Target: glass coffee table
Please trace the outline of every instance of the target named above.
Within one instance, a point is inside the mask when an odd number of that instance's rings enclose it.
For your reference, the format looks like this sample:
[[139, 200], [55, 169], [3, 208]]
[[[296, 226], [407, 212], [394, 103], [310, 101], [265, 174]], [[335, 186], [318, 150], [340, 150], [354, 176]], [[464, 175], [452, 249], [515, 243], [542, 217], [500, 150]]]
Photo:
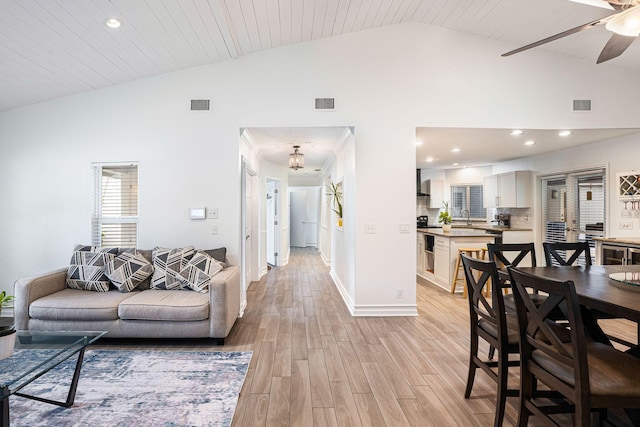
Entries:
[[[16, 340], [14, 354], [8, 358], [0, 361], [0, 396], [2, 400], [0, 411], [0, 427], [6, 427], [10, 426], [9, 407], [9, 398], [12, 394], [51, 404], [67, 407], [73, 406], [85, 350], [87, 346], [106, 334], [104, 331], [75, 331], [55, 332], [33, 331], [18, 331], [14, 335]], [[77, 356], [76, 364], [66, 401], [62, 402], [20, 393], [22, 388], [73, 356]]]

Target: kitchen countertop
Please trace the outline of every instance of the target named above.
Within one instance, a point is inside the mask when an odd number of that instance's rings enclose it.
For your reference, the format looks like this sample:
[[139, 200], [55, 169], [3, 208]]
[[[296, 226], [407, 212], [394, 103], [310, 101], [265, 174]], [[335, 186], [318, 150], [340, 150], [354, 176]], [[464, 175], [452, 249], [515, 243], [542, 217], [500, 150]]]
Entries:
[[640, 247], [640, 238], [628, 237], [594, 237], [593, 240], [596, 240], [601, 241], [607, 243], [613, 243], [624, 244], [639, 245]]
[[462, 228], [482, 230], [489, 231], [501, 232], [508, 231], [532, 231], [532, 228], [523, 228], [505, 227], [485, 225], [478, 225], [474, 224], [470, 226], [465, 225], [461, 224], [453, 224], [451, 228]]
[[496, 237], [489, 234], [485, 232], [486, 231], [470, 228], [454, 228], [449, 232], [443, 232], [442, 228], [418, 228], [417, 231], [425, 234], [429, 234], [437, 236], [441, 236], [450, 238], [459, 237]]

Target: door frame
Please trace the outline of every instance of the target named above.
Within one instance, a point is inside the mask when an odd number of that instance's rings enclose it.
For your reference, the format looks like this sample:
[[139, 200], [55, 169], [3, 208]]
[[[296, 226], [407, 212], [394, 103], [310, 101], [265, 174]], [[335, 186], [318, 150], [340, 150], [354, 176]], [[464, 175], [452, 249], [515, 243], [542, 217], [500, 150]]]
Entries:
[[273, 248], [269, 248], [266, 244], [266, 257], [268, 265], [269, 263], [269, 251], [274, 251], [278, 254], [274, 256], [276, 262], [270, 265], [279, 266], [281, 265], [282, 252], [281, 241], [282, 228], [281, 221], [282, 223], [281, 186], [282, 188], [281, 181], [279, 178], [266, 177], [266, 185], [273, 183], [275, 191], [273, 196], [274, 200], [273, 202], [275, 211], [274, 216], [274, 220], [278, 222], [272, 226], [268, 223], [267, 218], [268, 213], [265, 212], [266, 229], [265, 232], [267, 235], [265, 239], [265, 243], [269, 241], [269, 233], [273, 233]]
[[[259, 195], [258, 175], [244, 156], [242, 156], [241, 163], [241, 195], [240, 200], [241, 206], [240, 237], [241, 259], [241, 306], [243, 311], [246, 304], [246, 294], [249, 284], [246, 279], [248, 269], [250, 268], [251, 274], [251, 281], [259, 279], [259, 249], [260, 240], [258, 231], [259, 205], [257, 202]], [[247, 176], [251, 177], [251, 216], [250, 220], [251, 232], [251, 244], [248, 248], [245, 232], [247, 225]]]

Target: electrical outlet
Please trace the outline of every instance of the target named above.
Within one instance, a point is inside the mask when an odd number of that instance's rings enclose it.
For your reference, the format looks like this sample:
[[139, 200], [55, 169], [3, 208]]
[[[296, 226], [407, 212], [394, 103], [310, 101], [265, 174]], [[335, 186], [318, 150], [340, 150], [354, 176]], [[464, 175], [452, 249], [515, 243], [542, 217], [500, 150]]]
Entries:
[[400, 223], [399, 228], [399, 232], [402, 234], [406, 234], [410, 232], [410, 225], [407, 223]]
[[212, 219], [218, 219], [218, 208], [211, 208], [207, 209], [207, 218]]
[[375, 234], [376, 232], [376, 225], [374, 224], [365, 224], [365, 234]]
[[624, 221], [619, 222], [619, 229], [625, 230], [629, 230], [633, 229], [633, 223], [630, 221]]
[[404, 288], [399, 288], [397, 289], [396, 290], [396, 297], [397, 299], [401, 299], [404, 298]]

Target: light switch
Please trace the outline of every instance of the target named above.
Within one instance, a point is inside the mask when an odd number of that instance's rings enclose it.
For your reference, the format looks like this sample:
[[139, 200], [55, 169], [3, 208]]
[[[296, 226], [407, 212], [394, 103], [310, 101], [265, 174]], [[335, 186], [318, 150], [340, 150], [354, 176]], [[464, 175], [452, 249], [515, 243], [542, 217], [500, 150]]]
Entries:
[[207, 211], [207, 217], [210, 219], [218, 219], [218, 208], [209, 208]]
[[213, 235], [217, 235], [218, 233], [218, 227], [217, 225], [213, 225], [211, 229], [212, 230], [211, 233]]
[[400, 223], [399, 230], [401, 234], [408, 234], [410, 231], [410, 225], [407, 223]]
[[365, 234], [375, 234], [376, 232], [376, 225], [374, 224], [365, 224]]

